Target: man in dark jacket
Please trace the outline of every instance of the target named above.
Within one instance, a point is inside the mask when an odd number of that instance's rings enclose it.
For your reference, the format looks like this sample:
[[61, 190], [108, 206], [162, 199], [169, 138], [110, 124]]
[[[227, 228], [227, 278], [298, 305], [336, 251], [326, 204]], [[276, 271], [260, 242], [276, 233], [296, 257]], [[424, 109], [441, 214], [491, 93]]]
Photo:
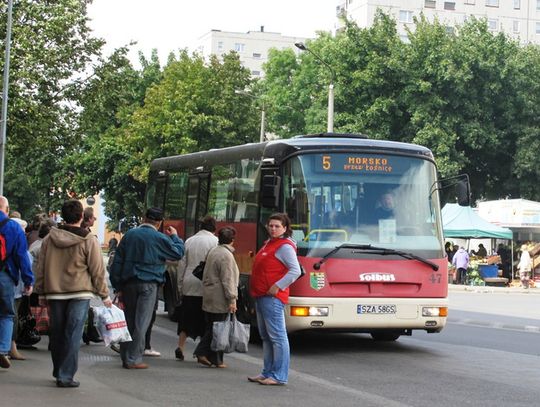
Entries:
[[7, 356], [11, 348], [13, 327], [13, 318], [15, 317], [14, 304], [14, 292], [19, 280], [20, 275], [25, 286], [24, 295], [30, 295], [33, 289], [34, 279], [29, 258], [27, 252], [27, 244], [25, 235], [23, 230], [17, 222], [8, 219], [9, 207], [8, 201], [4, 196], [0, 196], [0, 232], [3, 236], [5, 240], [6, 257], [7, 257], [5, 266], [0, 272], [0, 367], [5, 368], [9, 368], [11, 364]]
[[111, 282], [116, 291], [122, 295], [127, 325], [132, 338], [132, 342], [121, 342], [120, 348], [123, 367], [127, 369], [145, 369], [149, 367], [142, 360], [145, 344], [145, 335], [151, 320], [157, 294], [158, 285], [164, 282], [165, 264], [167, 260], [175, 261], [181, 259], [184, 253], [184, 243], [177, 235], [176, 229], [170, 226], [166, 228], [165, 234], [158, 231], [163, 217], [163, 211], [158, 208], [149, 208], [146, 213], [144, 223], [139, 227], [129, 230], [122, 239], [116, 251], [110, 273]]

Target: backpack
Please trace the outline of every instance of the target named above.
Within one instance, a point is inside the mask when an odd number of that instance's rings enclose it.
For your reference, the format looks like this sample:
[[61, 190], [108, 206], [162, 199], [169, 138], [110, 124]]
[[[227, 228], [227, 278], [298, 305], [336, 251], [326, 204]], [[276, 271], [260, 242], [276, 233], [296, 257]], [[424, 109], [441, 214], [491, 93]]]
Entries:
[[[1, 231], [0, 234], [0, 270], [2, 270], [5, 268], [7, 259], [7, 243], [4, 235]], [[0, 231], [4, 226], [4, 225], [11, 219], [7, 218], [0, 222]]]

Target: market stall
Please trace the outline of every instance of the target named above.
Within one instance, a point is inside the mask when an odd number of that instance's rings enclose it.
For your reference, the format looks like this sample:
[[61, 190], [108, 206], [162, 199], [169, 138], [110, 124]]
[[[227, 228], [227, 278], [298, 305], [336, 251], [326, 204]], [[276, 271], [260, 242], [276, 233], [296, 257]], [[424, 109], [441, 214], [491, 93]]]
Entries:
[[[491, 248], [495, 247], [494, 243], [496, 239], [500, 239], [512, 241], [512, 230], [492, 224], [478, 216], [471, 207], [464, 207], [457, 204], [446, 204], [442, 210], [443, 226], [444, 237], [448, 239], [453, 238], [466, 239], [468, 242], [471, 239], [491, 239], [492, 243]], [[487, 256], [484, 258], [474, 259], [471, 262], [473, 270], [478, 281], [498, 280], [498, 269], [496, 265], [501, 260], [496, 256]]]

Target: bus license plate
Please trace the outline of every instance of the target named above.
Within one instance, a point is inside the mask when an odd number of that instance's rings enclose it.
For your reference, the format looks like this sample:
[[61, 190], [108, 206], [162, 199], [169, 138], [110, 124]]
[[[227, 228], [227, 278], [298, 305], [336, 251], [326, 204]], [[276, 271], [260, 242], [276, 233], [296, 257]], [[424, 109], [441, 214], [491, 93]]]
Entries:
[[357, 313], [360, 314], [395, 314], [396, 312], [396, 305], [357, 305]]

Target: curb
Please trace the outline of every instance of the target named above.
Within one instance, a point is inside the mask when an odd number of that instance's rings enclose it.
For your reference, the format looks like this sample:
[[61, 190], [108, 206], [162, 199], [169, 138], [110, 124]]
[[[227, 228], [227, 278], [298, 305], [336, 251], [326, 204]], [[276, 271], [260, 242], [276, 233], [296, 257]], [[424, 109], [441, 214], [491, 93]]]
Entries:
[[468, 286], [452, 284], [448, 284], [449, 291], [457, 292], [462, 291], [466, 292], [483, 293], [494, 293], [517, 294], [521, 294], [540, 295], [540, 290], [538, 287], [534, 287], [527, 289], [520, 287], [505, 287], [483, 286]]

